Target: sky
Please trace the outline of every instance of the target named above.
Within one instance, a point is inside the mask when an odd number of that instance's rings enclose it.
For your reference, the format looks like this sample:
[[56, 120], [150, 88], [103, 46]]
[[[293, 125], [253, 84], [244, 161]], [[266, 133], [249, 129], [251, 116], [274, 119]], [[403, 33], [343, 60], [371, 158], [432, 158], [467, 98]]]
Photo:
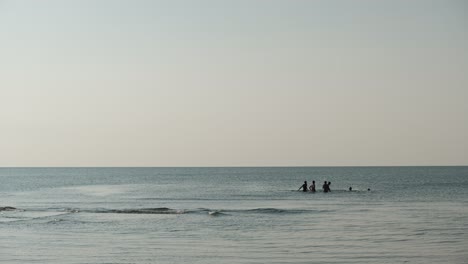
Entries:
[[383, 1], [218, 0], [116, 1], [67, 0], [19, 1], [0, 0], [0, 166], [355, 166], [468, 165], [468, 2], [447, 0]]

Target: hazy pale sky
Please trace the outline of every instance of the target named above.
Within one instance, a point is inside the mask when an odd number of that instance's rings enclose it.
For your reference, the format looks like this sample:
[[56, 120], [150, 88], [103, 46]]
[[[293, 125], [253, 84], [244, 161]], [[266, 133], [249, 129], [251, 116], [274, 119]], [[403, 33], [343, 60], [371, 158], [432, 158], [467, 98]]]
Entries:
[[290, 0], [176, 1], [65, 1], [0, 1], [0, 166], [261, 166], [400, 165], [468, 165], [468, 1], [402, 1], [296, 1]]

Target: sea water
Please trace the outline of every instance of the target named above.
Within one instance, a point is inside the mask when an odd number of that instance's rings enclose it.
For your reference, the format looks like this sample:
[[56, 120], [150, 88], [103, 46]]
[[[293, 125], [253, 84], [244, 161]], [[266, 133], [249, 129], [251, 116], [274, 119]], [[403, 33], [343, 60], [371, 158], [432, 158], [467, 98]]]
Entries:
[[[468, 167], [267, 167], [261, 168], [0, 168], [0, 263], [260, 263], [468, 263]], [[316, 181], [317, 193], [297, 191], [304, 181]], [[322, 193], [321, 187], [324, 180], [331, 182], [331, 193]]]

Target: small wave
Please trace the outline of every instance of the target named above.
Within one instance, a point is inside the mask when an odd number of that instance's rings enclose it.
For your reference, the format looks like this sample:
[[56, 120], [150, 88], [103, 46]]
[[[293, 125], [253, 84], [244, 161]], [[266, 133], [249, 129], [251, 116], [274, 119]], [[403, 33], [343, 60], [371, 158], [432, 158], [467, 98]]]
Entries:
[[[48, 218], [66, 215], [69, 214], [87, 213], [104, 214], [207, 214], [210, 216], [221, 216], [235, 214], [276, 214], [274, 215], [283, 214], [303, 214], [331, 212], [330, 210], [299, 209], [268, 208], [240, 209], [215, 209], [209, 208], [187, 209], [175, 209], [164, 207], [160, 207], [156, 208], [142, 208], [120, 209], [99, 208], [95, 209], [64, 208], [32, 209], [19, 211], [25, 213], [28, 215], [16, 216], [12, 216], [15, 218], [22, 217], [32, 219]], [[33, 213], [33, 215], [29, 214]]]
[[330, 212], [330, 210], [322, 210], [302, 209], [290, 209], [270, 208], [258, 208], [256, 209], [252, 209], [244, 210], [245, 212], [252, 213], [274, 214], [293, 214], [312, 213], [319, 213]]
[[160, 207], [162, 208], [152, 208], [130, 209], [107, 209], [85, 210], [81, 210], [81, 212], [94, 213], [104, 213], [125, 214], [182, 214], [186, 212], [183, 210], [172, 209], [164, 207]]
[[256, 208], [254, 209], [236, 209], [216, 210], [204, 209], [200, 209], [200, 211], [208, 212], [210, 215], [213, 211], [214, 214], [223, 214], [225, 215], [229, 213], [253, 214], [293, 214], [310, 213], [314, 213], [329, 212], [329, 210], [317, 210], [295, 209], [291, 209], [269, 208]]
[[213, 216], [217, 216], [228, 215], [226, 214], [216, 210], [212, 210], [214, 211], [210, 211], [209, 210], [208, 215]]
[[[245, 212], [263, 213], [272, 214], [280, 214], [290, 212], [300, 212], [297, 210], [288, 210], [284, 209], [270, 208], [255, 208], [257, 209], [253, 209], [245, 210]], [[299, 210], [302, 211], [304, 210]]]
[[24, 219], [28, 219], [31, 217], [16, 216], [18, 215], [13, 216], [3, 215], [2, 213], [1, 218], [4, 219], [19, 219], [19, 220]]
[[4, 206], [6, 207], [0, 207], [0, 211], [13, 211], [17, 210], [17, 208], [9, 206]]
[[[169, 208], [165, 207], [161, 207], [157, 208], [144, 208], [122, 209], [111, 209], [105, 208], [91, 209], [69, 208], [34, 208], [25, 210], [21, 209], [7, 209], [3, 211], [12, 211], [29, 213], [44, 214], [54, 212], [53, 216], [54, 215], [62, 215], [78, 213], [104, 213], [127, 214], [181, 214], [186, 213], [186, 210], [174, 209]], [[47, 217], [48, 215], [44, 216]]]
[[[265, 197], [267, 196], [253, 195], [238, 195], [230, 197], [204, 198], [174, 198], [162, 197], [158, 198], [156, 197], [136, 198], [136, 200], [151, 201], [169, 201], [167, 200], [174, 201], [241, 201], [252, 200], [256, 200], [260, 197]], [[281, 200], [285, 198], [282, 198], [268, 197], [269, 200]]]
[[27, 211], [55, 211], [69, 213], [79, 213], [81, 209], [77, 208], [59, 207], [58, 208], [52, 207], [51, 208], [43, 209], [32, 209]]

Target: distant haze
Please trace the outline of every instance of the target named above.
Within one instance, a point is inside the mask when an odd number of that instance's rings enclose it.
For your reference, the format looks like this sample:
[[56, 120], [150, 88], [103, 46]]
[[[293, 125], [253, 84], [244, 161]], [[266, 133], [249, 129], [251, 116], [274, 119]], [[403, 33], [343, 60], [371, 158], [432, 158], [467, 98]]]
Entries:
[[0, 166], [326, 166], [367, 165], [468, 165], [468, 1], [291, 1], [216, 0], [208, 1], [77, 1], [0, 1]]

